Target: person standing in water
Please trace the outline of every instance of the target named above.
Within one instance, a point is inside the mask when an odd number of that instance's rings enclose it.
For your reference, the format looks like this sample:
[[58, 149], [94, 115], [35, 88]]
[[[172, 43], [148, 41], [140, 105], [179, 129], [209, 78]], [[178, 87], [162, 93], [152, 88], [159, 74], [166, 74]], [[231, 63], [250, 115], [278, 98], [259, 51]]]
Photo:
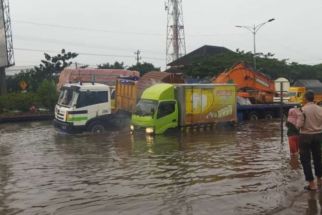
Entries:
[[287, 133], [289, 146], [291, 156], [295, 156], [298, 154], [299, 150], [299, 134], [300, 132], [297, 124], [298, 122], [298, 120], [299, 116], [303, 113], [296, 107], [289, 109], [286, 125], [287, 129]]
[[[321, 185], [322, 168], [321, 163], [321, 152], [322, 132], [322, 108], [314, 103], [314, 92], [308, 90], [304, 96], [306, 103], [302, 109], [303, 113], [299, 116], [298, 120], [298, 125], [300, 129], [299, 145], [300, 151], [300, 160], [304, 171], [305, 179], [308, 183], [308, 185], [304, 187], [307, 191], [308, 190], [314, 191], [318, 189], [317, 185]], [[312, 170], [311, 163], [311, 154], [312, 154], [315, 173], [316, 178], [316, 182], [315, 182]]]

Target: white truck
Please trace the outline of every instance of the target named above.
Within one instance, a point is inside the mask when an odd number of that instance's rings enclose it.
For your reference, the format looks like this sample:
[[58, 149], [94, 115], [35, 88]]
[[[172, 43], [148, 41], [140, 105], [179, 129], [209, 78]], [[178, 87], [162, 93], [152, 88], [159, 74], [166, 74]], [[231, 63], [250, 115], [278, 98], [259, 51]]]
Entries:
[[97, 83], [75, 83], [71, 84], [67, 84], [63, 86], [57, 103], [55, 109], [55, 116], [54, 123], [55, 127], [66, 132], [71, 133], [86, 131], [94, 133], [99, 133], [104, 132], [106, 128], [111, 122], [115, 121], [115, 115], [111, 114], [113, 111], [113, 97], [114, 91], [113, 87]]

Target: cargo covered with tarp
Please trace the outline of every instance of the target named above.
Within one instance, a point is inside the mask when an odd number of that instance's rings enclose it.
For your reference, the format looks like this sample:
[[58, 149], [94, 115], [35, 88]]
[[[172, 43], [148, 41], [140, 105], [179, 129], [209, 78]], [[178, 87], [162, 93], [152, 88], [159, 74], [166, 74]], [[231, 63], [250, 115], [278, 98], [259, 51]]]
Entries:
[[140, 76], [140, 73], [138, 71], [134, 71], [119, 69], [92, 69], [88, 68], [82, 69], [83, 68], [77, 69], [73, 69], [67, 68], [62, 71], [59, 77], [59, 81], [57, 85], [57, 87], [58, 91], [63, 85], [68, 83], [83, 82], [93, 82], [98, 83], [105, 84], [109, 86], [115, 86], [116, 84], [116, 80], [121, 77], [137, 77], [137, 80]]

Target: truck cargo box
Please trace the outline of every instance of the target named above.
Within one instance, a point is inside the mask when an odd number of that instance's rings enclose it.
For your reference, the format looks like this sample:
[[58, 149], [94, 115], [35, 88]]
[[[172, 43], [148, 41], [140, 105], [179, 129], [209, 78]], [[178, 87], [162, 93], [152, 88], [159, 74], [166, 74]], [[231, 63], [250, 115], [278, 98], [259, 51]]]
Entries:
[[237, 115], [236, 86], [231, 84], [181, 84], [176, 86], [176, 95], [179, 107], [179, 126], [188, 126], [202, 124], [211, 124], [215, 123], [233, 121], [237, 121]]
[[114, 110], [117, 111], [125, 111], [131, 113], [134, 111], [136, 105], [137, 99], [137, 81], [124, 79], [119, 79], [116, 81], [115, 94], [115, 105]]

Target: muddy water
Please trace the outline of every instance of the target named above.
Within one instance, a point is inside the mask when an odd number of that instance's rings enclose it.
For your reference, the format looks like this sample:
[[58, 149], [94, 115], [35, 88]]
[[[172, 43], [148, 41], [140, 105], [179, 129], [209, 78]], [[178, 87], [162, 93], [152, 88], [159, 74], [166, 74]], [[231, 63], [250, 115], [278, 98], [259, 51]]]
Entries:
[[290, 160], [287, 145], [280, 143], [278, 121], [269, 123], [260, 122], [241, 125], [234, 129], [215, 131], [207, 131], [190, 134], [184, 133], [178, 135], [160, 136], [150, 139], [142, 135], [130, 136], [127, 130], [110, 132], [99, 136], [84, 135], [74, 136], [63, 135], [56, 132], [49, 122], [0, 125], [0, 214], [117, 214], [174, 214], [269, 214], [280, 213], [295, 202], [302, 191], [303, 183], [302, 171], [298, 167], [297, 160]]

